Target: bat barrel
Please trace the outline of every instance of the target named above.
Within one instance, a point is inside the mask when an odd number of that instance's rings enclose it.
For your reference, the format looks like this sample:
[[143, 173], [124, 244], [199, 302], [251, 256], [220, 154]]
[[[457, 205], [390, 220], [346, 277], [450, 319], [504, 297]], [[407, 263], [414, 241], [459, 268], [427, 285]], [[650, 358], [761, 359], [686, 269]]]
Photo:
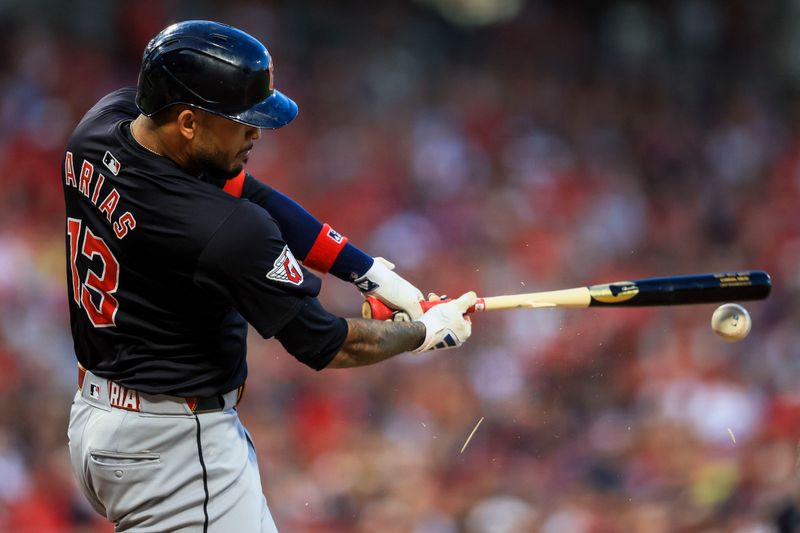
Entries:
[[732, 301], [744, 301], [765, 299], [769, 295], [771, 288], [771, 280], [768, 274], [762, 271], [745, 271], [741, 272], [718, 273], [643, 279], [635, 281], [625, 281], [588, 287], [592, 298], [589, 306], [651, 306], [717, 303]]
[[[652, 278], [543, 292], [480, 298], [467, 312], [486, 311], [519, 308], [537, 308], [560, 307], [568, 308], [661, 306], [759, 300], [767, 298], [771, 289], [770, 275], [762, 271], [729, 272]], [[372, 296], [366, 298], [362, 308], [362, 317], [383, 320], [392, 319], [394, 311]], [[424, 311], [445, 301], [420, 302]]]

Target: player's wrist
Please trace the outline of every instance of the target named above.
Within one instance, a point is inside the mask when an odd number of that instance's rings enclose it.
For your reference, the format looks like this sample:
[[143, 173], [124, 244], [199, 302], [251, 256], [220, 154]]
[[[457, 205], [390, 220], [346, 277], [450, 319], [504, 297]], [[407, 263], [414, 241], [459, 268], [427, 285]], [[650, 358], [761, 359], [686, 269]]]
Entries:
[[471, 322], [469, 318], [464, 316], [468, 308], [474, 305], [477, 298], [474, 292], [469, 292], [455, 300], [440, 304], [432, 307], [416, 321], [425, 326], [425, 339], [422, 344], [415, 349], [413, 353], [418, 353], [431, 350], [454, 348], [463, 344], [471, 335]]

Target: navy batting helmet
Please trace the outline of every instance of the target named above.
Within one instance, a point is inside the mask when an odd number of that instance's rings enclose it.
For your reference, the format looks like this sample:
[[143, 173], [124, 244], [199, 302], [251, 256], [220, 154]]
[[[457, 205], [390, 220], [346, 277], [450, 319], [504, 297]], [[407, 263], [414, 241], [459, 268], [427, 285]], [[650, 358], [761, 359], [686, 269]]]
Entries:
[[193, 20], [178, 23], [165, 28], [149, 42], [145, 49], [138, 81], [136, 104], [143, 115], [150, 116], [174, 104], [187, 104], [250, 126], [273, 129], [282, 127], [292, 121], [298, 113], [297, 103], [273, 88], [273, 66], [271, 56], [263, 44], [248, 34], [230, 26], [214, 22]]

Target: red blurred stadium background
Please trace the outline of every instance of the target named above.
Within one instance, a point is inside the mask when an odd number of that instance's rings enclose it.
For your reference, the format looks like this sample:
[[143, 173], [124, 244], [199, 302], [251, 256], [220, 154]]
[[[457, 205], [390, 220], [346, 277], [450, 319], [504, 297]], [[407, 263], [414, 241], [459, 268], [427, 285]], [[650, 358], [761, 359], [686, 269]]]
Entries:
[[[113, 529], [93, 514], [70, 479], [65, 426], [77, 375], [68, 324], [64, 264], [64, 223], [59, 173], [65, 139], [82, 114], [104, 93], [135, 82], [141, 51], [148, 39], [173, 20], [205, 18], [233, 24], [264, 40], [275, 59], [276, 85], [300, 104], [300, 116], [290, 127], [262, 135], [248, 170], [293, 197], [371, 254], [385, 256], [425, 292], [498, 294], [552, 289], [620, 279], [746, 268], [769, 270], [776, 286], [769, 301], [749, 304], [754, 323], [750, 337], [738, 344], [722, 344], [708, 327], [713, 306], [635, 310], [512, 311], [474, 317], [474, 336], [462, 350], [432, 355], [404, 356], [371, 368], [315, 373], [288, 357], [277, 342], [251, 338], [249, 387], [240, 411], [256, 442], [267, 499], [281, 531], [294, 532], [738, 532], [800, 531], [800, 484], [795, 468], [800, 429], [800, 91], [800, 3], [697, 0], [654, 1], [396, 0], [380, 2], [125, 0], [98, 1], [8, 0], [0, 3], [0, 377], [0, 531], [20, 533], [105, 532]], [[329, 310], [355, 317], [361, 299], [353, 288], [329, 278], [321, 296]], [[465, 451], [458, 452], [480, 417], [486, 418]]]

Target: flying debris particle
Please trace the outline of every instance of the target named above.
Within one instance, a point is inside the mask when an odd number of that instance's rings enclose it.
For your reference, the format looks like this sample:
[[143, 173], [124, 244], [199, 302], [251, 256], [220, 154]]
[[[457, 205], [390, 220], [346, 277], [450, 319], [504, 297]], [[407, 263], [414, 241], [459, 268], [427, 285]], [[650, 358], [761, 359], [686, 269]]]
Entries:
[[735, 436], [731, 428], [727, 428], [728, 433], [734, 445], [736, 442]]
[[421, 422], [421, 425], [426, 428], [427, 427], [425, 423], [423, 422]]
[[482, 416], [475, 426], [462, 447], [460, 453], [464, 453], [463, 452], [467, 446], [480, 425], [483, 422], [484, 418]]

